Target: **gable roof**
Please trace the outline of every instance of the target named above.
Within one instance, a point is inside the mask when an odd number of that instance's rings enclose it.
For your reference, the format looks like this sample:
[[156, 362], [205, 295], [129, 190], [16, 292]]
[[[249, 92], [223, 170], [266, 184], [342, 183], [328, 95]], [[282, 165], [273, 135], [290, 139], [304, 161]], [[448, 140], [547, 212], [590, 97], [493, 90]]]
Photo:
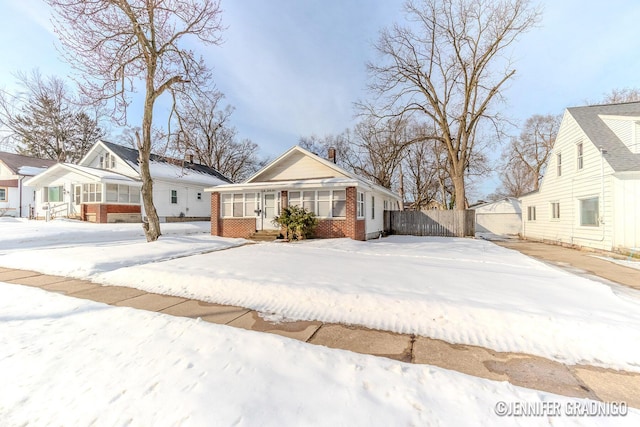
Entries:
[[[150, 161], [160, 163], [172, 164], [188, 170], [212, 176], [226, 183], [231, 183], [230, 180], [215, 169], [204, 165], [158, 155], [151, 153], [150, 156]], [[102, 140], [99, 141], [115, 154], [133, 166], [138, 171], [138, 150], [127, 147], [110, 142]]]
[[598, 148], [606, 151], [604, 157], [615, 172], [634, 171], [640, 171], [640, 153], [633, 153], [605, 123], [600, 116], [603, 115], [610, 115], [634, 117], [640, 118], [640, 102], [632, 102], [618, 104], [596, 105], [580, 107], [572, 107], [567, 109], [568, 113], [572, 116], [593, 144]]
[[289, 158], [297, 154], [305, 156], [318, 162], [336, 174], [332, 177], [325, 177], [313, 179], [298, 179], [280, 183], [283, 184], [288, 184], [292, 186], [303, 186], [305, 183], [314, 182], [326, 184], [345, 183], [347, 182], [358, 183], [363, 186], [369, 188], [385, 193], [399, 199], [399, 195], [386, 188], [371, 182], [338, 166], [338, 165], [311, 152], [297, 145], [292, 147], [284, 153], [264, 167], [258, 171], [244, 182], [244, 186], [261, 186], [261, 181], [256, 181], [260, 176], [282, 164]]
[[124, 175], [111, 171], [93, 168], [67, 163], [58, 163], [43, 172], [27, 180], [24, 184], [31, 186], [37, 186], [41, 183], [45, 185], [55, 179], [64, 176], [69, 173], [74, 173], [94, 181], [108, 183], [126, 183], [130, 185], [137, 186], [142, 185], [140, 181]]
[[56, 160], [43, 159], [0, 151], [0, 159], [7, 167], [10, 170], [17, 175], [33, 175], [41, 171], [40, 169], [45, 169], [56, 164]]

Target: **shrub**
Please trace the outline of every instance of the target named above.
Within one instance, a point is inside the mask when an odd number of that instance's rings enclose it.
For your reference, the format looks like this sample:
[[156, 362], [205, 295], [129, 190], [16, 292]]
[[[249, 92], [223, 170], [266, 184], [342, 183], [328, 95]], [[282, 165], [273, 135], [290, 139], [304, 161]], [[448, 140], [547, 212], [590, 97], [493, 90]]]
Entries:
[[285, 238], [289, 240], [299, 240], [311, 237], [317, 225], [317, 219], [313, 212], [307, 211], [306, 209], [296, 206], [290, 206], [283, 208], [280, 215], [275, 217], [273, 221], [274, 224], [285, 227], [286, 233]]

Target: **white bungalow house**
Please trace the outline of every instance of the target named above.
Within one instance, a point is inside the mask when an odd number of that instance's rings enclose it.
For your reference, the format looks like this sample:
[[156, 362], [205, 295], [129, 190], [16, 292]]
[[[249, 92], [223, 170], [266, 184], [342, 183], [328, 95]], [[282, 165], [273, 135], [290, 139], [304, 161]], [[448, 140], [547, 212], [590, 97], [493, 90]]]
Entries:
[[544, 178], [538, 191], [521, 197], [523, 214], [523, 238], [546, 241], [573, 246], [586, 247], [610, 251], [630, 252], [640, 247], [640, 102], [568, 108], [564, 115]]
[[322, 158], [298, 146], [294, 146], [243, 183], [221, 185], [205, 190], [211, 193], [211, 233], [218, 236], [247, 238], [257, 231], [271, 230], [276, 231], [281, 228], [272, 222], [283, 206], [297, 205], [315, 213], [319, 221], [315, 233], [315, 237], [326, 238], [348, 237], [357, 240], [364, 240], [379, 237], [383, 231], [383, 210], [398, 210], [400, 205], [400, 197], [388, 189], [371, 183], [339, 167], [333, 162]]
[[35, 189], [24, 184], [26, 180], [42, 172], [57, 163], [53, 160], [40, 159], [6, 152], [0, 152], [0, 216], [25, 217], [30, 217], [34, 215], [35, 209]]
[[[145, 215], [140, 192], [142, 184], [140, 177], [137, 150], [105, 141], [98, 141], [77, 164], [59, 163], [29, 180], [27, 184], [36, 188], [36, 214], [38, 218], [56, 216], [73, 217], [88, 221], [104, 223], [109, 222], [140, 222]], [[231, 182], [214, 169], [188, 161], [177, 160], [151, 154], [150, 168], [153, 181], [153, 197], [157, 212], [161, 221], [192, 220], [210, 220], [210, 194], [205, 192], [203, 188]]]

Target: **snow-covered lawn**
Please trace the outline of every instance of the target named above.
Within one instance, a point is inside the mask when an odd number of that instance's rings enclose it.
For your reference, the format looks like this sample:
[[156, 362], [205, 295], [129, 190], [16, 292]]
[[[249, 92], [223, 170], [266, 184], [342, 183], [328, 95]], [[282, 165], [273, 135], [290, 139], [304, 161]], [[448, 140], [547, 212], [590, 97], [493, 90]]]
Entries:
[[548, 266], [523, 255], [482, 240], [394, 236], [369, 242], [358, 242], [347, 239], [321, 240], [290, 244], [254, 244], [236, 247], [246, 242], [241, 239], [225, 239], [208, 236], [208, 224], [163, 224], [164, 235], [158, 242], [146, 244], [139, 225], [94, 225], [66, 221], [42, 222], [1, 222], [0, 229], [0, 265], [89, 279], [99, 283], [134, 287], [149, 291], [246, 307], [288, 318], [357, 324], [379, 329], [423, 335], [456, 343], [479, 345], [497, 350], [530, 353], [571, 364], [582, 363], [640, 372], [640, 293], [632, 290], [620, 293], [606, 285]]
[[[597, 402], [573, 399], [516, 387], [504, 382], [489, 381], [434, 367], [410, 364], [311, 345], [272, 335], [252, 332], [190, 319], [105, 305], [46, 292], [38, 289], [0, 282], [0, 426], [229, 426], [234, 425], [313, 426], [487, 425], [639, 425], [640, 411], [630, 408], [624, 417], [567, 417], [578, 405], [587, 410]], [[494, 409], [504, 402], [512, 408], [519, 404], [558, 407], [558, 415], [547, 417], [497, 416]]]
[[[640, 412], [631, 408], [624, 418], [567, 417], [565, 412], [579, 401], [428, 366], [419, 366], [310, 345], [279, 337], [150, 312], [104, 305], [18, 285], [0, 283], [0, 425], [152, 425], [156, 426], [261, 425], [489, 425], [540, 424], [567, 425], [640, 424]], [[163, 224], [163, 238], [148, 245], [139, 224], [89, 224], [70, 221], [34, 222], [0, 218], [0, 266], [22, 268], [216, 302], [242, 305], [281, 317], [351, 323], [400, 332], [411, 332], [459, 343], [478, 344], [499, 350], [528, 352], [571, 363], [581, 362], [640, 371], [640, 299], [634, 291], [618, 294], [605, 285], [563, 272], [483, 240], [396, 237], [360, 243], [345, 239], [309, 241], [295, 244], [251, 244], [241, 239], [226, 239], [209, 236], [209, 223]], [[551, 417], [497, 417], [495, 407], [501, 401], [511, 405], [560, 405], [560, 415]]]

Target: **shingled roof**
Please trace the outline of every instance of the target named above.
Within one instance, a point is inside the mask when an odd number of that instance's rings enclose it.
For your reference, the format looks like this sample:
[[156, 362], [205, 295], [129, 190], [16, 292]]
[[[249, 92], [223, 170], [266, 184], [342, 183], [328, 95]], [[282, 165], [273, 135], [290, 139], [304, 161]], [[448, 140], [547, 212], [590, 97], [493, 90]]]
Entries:
[[640, 153], [633, 153], [604, 122], [600, 116], [607, 115], [636, 117], [640, 118], [640, 102], [588, 106], [567, 108], [567, 110], [576, 121], [594, 145], [598, 148], [606, 151], [604, 158], [614, 170], [615, 172], [636, 171], [640, 171]]
[[[150, 160], [154, 162], [165, 163], [181, 166], [182, 168], [209, 175], [213, 176], [227, 183], [231, 183], [230, 180], [215, 169], [208, 166], [170, 158], [151, 153]], [[129, 163], [133, 166], [138, 166], [138, 151], [134, 149], [127, 147], [103, 140], [100, 141], [118, 156]]]
[[19, 174], [20, 169], [24, 167], [33, 168], [47, 168], [56, 164], [56, 161], [47, 159], [40, 159], [38, 158], [0, 151], [0, 159], [13, 174]]

